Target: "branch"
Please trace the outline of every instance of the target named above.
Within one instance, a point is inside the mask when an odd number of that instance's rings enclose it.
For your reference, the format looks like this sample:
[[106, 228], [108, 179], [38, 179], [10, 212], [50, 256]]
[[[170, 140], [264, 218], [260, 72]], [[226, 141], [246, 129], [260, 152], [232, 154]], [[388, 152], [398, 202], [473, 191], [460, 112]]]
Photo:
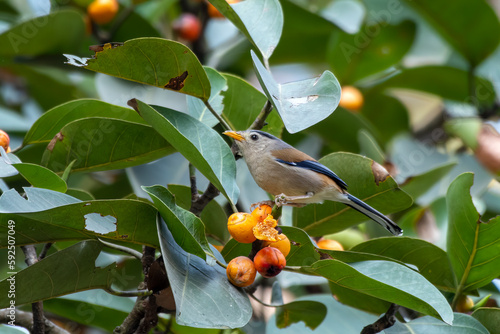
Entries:
[[38, 261], [39, 261], [45, 258], [49, 249], [50, 249], [53, 243], [50, 242], [45, 244], [38, 257]]
[[396, 321], [395, 315], [399, 309], [399, 305], [392, 303], [386, 313], [374, 323], [364, 327], [361, 334], [375, 334], [380, 332], [387, 328], [393, 326]]
[[[115, 334], [129, 334], [134, 333], [139, 326], [141, 319], [143, 319], [145, 314], [145, 305], [146, 301], [144, 300], [148, 297], [138, 297], [132, 310], [127, 316], [121, 325], [116, 327], [113, 332]], [[146, 285], [142, 282], [139, 286], [140, 289], [142, 284], [145, 288]]]
[[270, 101], [268, 100], [267, 100], [263, 108], [258, 116], [250, 127], [250, 129], [254, 130], [258, 130], [262, 129], [266, 122], [265, 122], [267, 118], [271, 111], [272, 111], [273, 107]]
[[192, 203], [196, 201], [200, 196], [198, 192], [196, 180], [196, 176], [195, 172], [196, 170], [192, 163], [189, 163], [189, 174], [190, 178], [191, 196], [191, 201]]
[[[145, 318], [146, 313], [146, 309], [148, 305], [149, 301], [148, 296], [144, 295], [138, 297], [131, 312], [127, 316], [121, 325], [116, 327], [113, 332], [115, 334], [130, 334], [135, 333], [141, 324], [141, 320]], [[143, 272], [146, 280], [151, 265], [155, 260], [155, 249], [147, 246], [143, 246], [143, 253], [141, 261], [143, 268]], [[147, 288], [146, 282], [141, 282], [137, 288], [141, 290]]]
[[193, 213], [197, 216], [199, 216], [207, 204], [213, 199], [217, 196], [219, 195], [220, 191], [211, 183], [210, 183], [204, 193], [200, 196], [194, 201], [192, 203], [190, 210]]
[[[29, 312], [20, 311], [20, 310], [15, 309], [15, 325], [23, 327], [27, 329], [32, 333], [34, 332], [33, 314]], [[46, 318], [43, 318], [45, 330], [44, 334], [70, 334], [67, 331], [57, 326]], [[12, 314], [10, 314], [11, 309], [2, 309], [0, 312], [0, 323], [8, 324], [12, 322], [13, 319], [11, 318]]]
[[[39, 301], [32, 304], [32, 319], [33, 327], [31, 333], [37, 334], [41, 334], [45, 333], [45, 317], [43, 311], [43, 301]], [[24, 246], [20, 246], [25, 256], [25, 261], [28, 266], [30, 266], [38, 262], [38, 258], [35, 247], [34, 245], [28, 245]]]

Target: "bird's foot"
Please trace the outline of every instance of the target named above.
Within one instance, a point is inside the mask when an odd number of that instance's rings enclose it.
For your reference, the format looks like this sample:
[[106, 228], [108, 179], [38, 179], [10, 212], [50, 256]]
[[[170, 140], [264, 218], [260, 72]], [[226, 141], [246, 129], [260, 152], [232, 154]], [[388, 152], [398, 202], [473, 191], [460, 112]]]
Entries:
[[275, 200], [274, 202], [277, 207], [280, 207], [287, 204], [288, 202], [288, 197], [284, 194], [283, 193], [275, 196]]
[[252, 211], [257, 207], [259, 207], [263, 205], [267, 205], [271, 207], [273, 207], [275, 203], [276, 202], [269, 200], [265, 200], [267, 201], [262, 201], [255, 203], [251, 204], [250, 209]]

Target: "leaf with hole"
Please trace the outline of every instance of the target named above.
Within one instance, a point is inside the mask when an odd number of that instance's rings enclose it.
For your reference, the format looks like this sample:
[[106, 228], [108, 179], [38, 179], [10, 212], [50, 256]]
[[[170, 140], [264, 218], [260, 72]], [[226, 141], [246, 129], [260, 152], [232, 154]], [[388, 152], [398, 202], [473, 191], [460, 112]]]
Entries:
[[330, 71], [326, 71], [318, 78], [304, 80], [283, 84], [278, 84], [257, 57], [253, 50], [251, 53], [254, 66], [258, 79], [266, 95], [280, 115], [287, 130], [291, 133], [295, 133], [303, 130], [323, 120], [333, 113], [339, 104], [341, 91], [339, 83], [334, 75]]

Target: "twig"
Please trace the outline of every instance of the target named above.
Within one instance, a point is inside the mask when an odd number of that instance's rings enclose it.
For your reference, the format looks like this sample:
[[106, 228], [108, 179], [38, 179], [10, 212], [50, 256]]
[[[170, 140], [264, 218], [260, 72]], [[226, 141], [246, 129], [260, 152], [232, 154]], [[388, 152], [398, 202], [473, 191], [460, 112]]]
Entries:
[[[139, 326], [141, 319], [143, 319], [145, 314], [145, 299], [148, 298], [144, 296], [142, 297], [138, 297], [131, 312], [127, 316], [121, 325], [116, 327], [113, 332], [115, 334], [129, 334], [134, 333]], [[145, 283], [141, 283], [140, 288], [141, 286], [145, 287]]]
[[262, 301], [256, 297], [255, 297], [253, 293], [247, 293], [250, 297], [262, 305], [268, 307], [274, 307], [272, 308], [278, 307], [283, 305], [274, 305], [268, 304]]
[[133, 249], [123, 246], [111, 243], [98, 238], [99, 241], [106, 246], [110, 248], [115, 249], [120, 251], [131, 255], [139, 260], [142, 260], [142, 254], [139, 252]]
[[[149, 305], [149, 299], [147, 295], [142, 295], [137, 298], [133, 308], [131, 312], [127, 316], [121, 325], [116, 327], [113, 332], [115, 334], [131, 334], [136, 332], [145, 316]], [[155, 260], [155, 249], [147, 246], [143, 246], [143, 253], [141, 261], [142, 263], [144, 276], [146, 281], [151, 265]], [[145, 282], [141, 282], [138, 287], [139, 290], [146, 289], [147, 287]]]
[[399, 305], [392, 303], [386, 313], [374, 323], [364, 327], [360, 334], [373, 334], [378, 333], [389, 327], [393, 326], [396, 321], [395, 315], [399, 309]]
[[49, 243], [51, 242], [47, 243], [46, 243], [38, 256], [38, 261], [39, 261], [45, 258], [48, 252], [48, 251], [51, 247], [53, 243]]
[[189, 173], [190, 179], [191, 195], [191, 199], [192, 203], [196, 201], [200, 196], [198, 192], [196, 180], [196, 173], [195, 175], [196, 170], [192, 163], [189, 163]]
[[147, 290], [127, 291], [123, 291], [115, 290], [109, 287], [105, 289], [105, 291], [113, 295], [121, 297], [146, 297], [151, 295], [152, 291]]
[[210, 183], [204, 193], [200, 196], [193, 202], [192, 203], [190, 210], [193, 213], [197, 216], [199, 216], [207, 204], [213, 199], [217, 196], [218, 196], [220, 192], [219, 191], [212, 183]]
[[145, 309], [145, 313], [144, 316], [140, 322], [139, 326], [136, 332], [138, 334], [148, 334], [151, 329], [157, 325], [158, 321], [158, 315], [157, 311], [158, 307], [156, 303], [156, 297], [152, 294], [148, 299]]
[[[43, 311], [43, 302], [39, 301], [32, 304], [33, 326], [31, 333], [37, 334], [41, 334], [45, 333], [45, 319]], [[24, 253], [25, 257], [25, 261], [28, 266], [35, 264], [38, 260], [37, 254], [34, 245], [27, 245], [25, 246], [21, 246], [21, 248]]]
[[208, 101], [203, 101], [208, 110], [212, 113], [212, 114], [221, 124], [226, 130], [233, 130], [230, 126], [222, 117], [222, 116], [217, 113], [213, 108]]
[[262, 129], [268, 116], [272, 110], [274, 108], [269, 100], [267, 100], [263, 108], [256, 119], [254, 121], [250, 127], [250, 129], [254, 130], [258, 130]]
[[[15, 314], [15, 324], [25, 328], [32, 332], [34, 327], [33, 318], [33, 314], [29, 312], [21, 311], [16, 309]], [[45, 334], [70, 334], [67, 331], [57, 326], [46, 318], [44, 320]], [[2, 309], [0, 312], [0, 323], [7, 324], [13, 320], [10, 317], [10, 309]]]

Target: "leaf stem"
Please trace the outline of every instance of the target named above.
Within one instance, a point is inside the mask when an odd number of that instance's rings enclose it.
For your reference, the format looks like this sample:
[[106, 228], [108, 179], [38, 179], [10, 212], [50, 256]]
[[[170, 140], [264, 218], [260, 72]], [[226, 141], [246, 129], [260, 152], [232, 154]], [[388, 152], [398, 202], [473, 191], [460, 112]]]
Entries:
[[203, 101], [205, 105], [213, 115], [221, 124], [226, 130], [235, 130], [230, 127], [230, 126], [222, 117], [222, 116], [217, 113], [213, 108], [208, 101]]
[[283, 305], [274, 305], [268, 304], [262, 301], [256, 297], [255, 297], [253, 293], [247, 293], [250, 297], [262, 305], [268, 307], [274, 307], [272, 308], [278, 307]]
[[110, 287], [107, 288], [103, 290], [113, 295], [121, 297], [142, 297], [152, 295], [153, 292], [151, 290], [135, 291], [123, 291], [115, 290]]
[[142, 254], [139, 252], [133, 249], [123, 246], [114, 244], [103, 240], [99, 238], [98, 239], [99, 241], [106, 246], [110, 248], [115, 249], [128, 254], [131, 255], [139, 260], [143, 259], [142, 258]]

